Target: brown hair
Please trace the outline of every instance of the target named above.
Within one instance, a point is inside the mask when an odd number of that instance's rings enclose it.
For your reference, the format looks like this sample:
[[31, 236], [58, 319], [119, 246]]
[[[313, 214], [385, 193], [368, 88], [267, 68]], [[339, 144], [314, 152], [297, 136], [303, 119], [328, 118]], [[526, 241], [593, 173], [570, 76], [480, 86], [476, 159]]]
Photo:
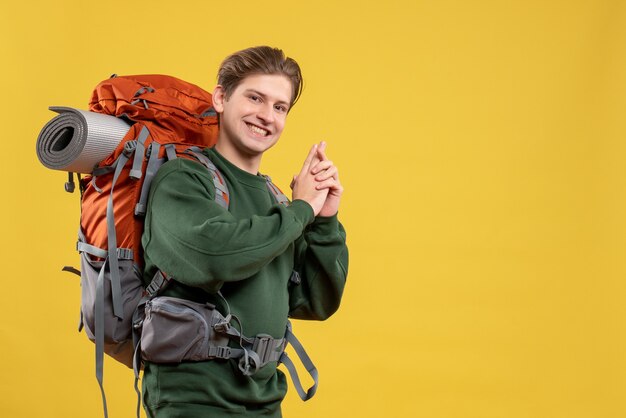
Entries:
[[239, 84], [245, 77], [256, 74], [276, 74], [285, 76], [290, 80], [292, 87], [292, 97], [290, 105], [293, 106], [301, 95], [303, 82], [300, 68], [298, 64], [294, 59], [285, 56], [281, 49], [264, 46], [258, 46], [249, 48], [233, 53], [224, 60], [220, 66], [218, 73], [218, 84], [223, 87], [226, 98], [229, 98], [232, 93]]

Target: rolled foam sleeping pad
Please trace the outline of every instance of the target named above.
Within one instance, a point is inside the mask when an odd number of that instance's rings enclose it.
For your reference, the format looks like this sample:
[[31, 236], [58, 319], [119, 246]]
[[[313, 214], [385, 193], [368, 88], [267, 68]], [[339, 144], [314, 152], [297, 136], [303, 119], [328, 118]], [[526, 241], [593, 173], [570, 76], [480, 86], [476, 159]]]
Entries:
[[47, 123], [41, 131], [37, 140], [37, 155], [41, 163], [45, 166], [52, 169], [80, 173], [89, 174], [97, 164], [113, 152], [130, 128], [129, 124], [123, 120], [113, 116], [66, 107], [52, 107], [48, 109], [60, 113]]

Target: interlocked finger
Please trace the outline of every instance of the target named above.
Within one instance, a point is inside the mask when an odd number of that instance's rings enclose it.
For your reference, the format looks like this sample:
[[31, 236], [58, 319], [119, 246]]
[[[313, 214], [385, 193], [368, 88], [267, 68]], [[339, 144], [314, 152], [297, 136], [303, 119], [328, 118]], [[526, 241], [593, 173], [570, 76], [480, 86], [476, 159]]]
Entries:
[[343, 192], [343, 188], [339, 182], [335, 179], [332, 177], [320, 182], [316, 185], [316, 190], [328, 189], [332, 192], [333, 191], [337, 191], [341, 193], [342, 190]]
[[315, 178], [315, 180], [319, 181], [323, 181], [327, 179], [332, 178], [336, 180], [338, 180], [338, 170], [336, 166], [332, 166], [327, 169], [318, 173]]

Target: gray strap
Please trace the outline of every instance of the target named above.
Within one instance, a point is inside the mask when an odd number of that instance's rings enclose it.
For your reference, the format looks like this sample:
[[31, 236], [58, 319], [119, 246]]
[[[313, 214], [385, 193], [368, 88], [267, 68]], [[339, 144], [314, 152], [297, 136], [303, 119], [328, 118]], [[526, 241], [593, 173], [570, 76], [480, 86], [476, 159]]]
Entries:
[[296, 370], [294, 364], [288, 356], [286, 352], [283, 352], [280, 358], [279, 362], [284, 364], [286, 366], [297, 392], [302, 400], [305, 401], [313, 397], [317, 389], [319, 378], [317, 370], [301, 344], [292, 332], [291, 329], [291, 324], [288, 322], [287, 330], [285, 336], [288, 343], [292, 345], [300, 360], [315, 383], [305, 392], [303, 388]]
[[186, 150], [187, 154], [191, 155], [204, 165], [209, 171], [212, 177], [213, 182], [216, 189], [215, 198], [216, 203], [217, 203], [225, 209], [228, 210], [229, 204], [229, 192], [227, 184], [219, 171], [212, 161], [196, 147], [192, 147]]
[[141, 402], [141, 391], [139, 388], [139, 378], [140, 380], [139, 372], [141, 367], [140, 362], [140, 343], [136, 344], [133, 356], [134, 385], [134, 389], [136, 393], [137, 397], [136, 412], [136, 417], [140, 418]]
[[[76, 245], [77, 251], [86, 253], [99, 258], [106, 258], [108, 255], [108, 251], [84, 242], [78, 241]], [[133, 260], [133, 249], [124, 248], [117, 248], [116, 251], [118, 260]]]
[[141, 365], [141, 329], [143, 322], [145, 311], [145, 305], [149, 298], [145, 296], [140, 299], [138, 306], [134, 311], [132, 325], [133, 323], [133, 342], [134, 346], [133, 359], [134, 387], [137, 397], [136, 417], [140, 418], [141, 402], [141, 392], [139, 388], [139, 384]]
[[228, 187], [225, 181], [217, 169], [209, 169], [216, 189], [215, 200], [219, 205], [228, 210], [229, 204], [229, 192]]
[[95, 337], [96, 359], [96, 377], [100, 388], [102, 399], [105, 418], [108, 418], [108, 412], [105, 394], [103, 384], [104, 343], [104, 274], [106, 267], [106, 260], [102, 266], [99, 273], [96, 285], [95, 308]]
[[160, 144], [156, 142], [152, 142], [150, 146], [151, 148], [145, 176], [140, 195], [140, 199], [135, 208], [135, 215], [144, 216], [147, 209], [147, 202], [151, 183], [155, 175], [163, 161], [158, 158], [160, 148]]
[[176, 151], [176, 147], [172, 144], [168, 144], [164, 145], [166, 152], [167, 160], [169, 161], [173, 160], [177, 158]]
[[[95, 312], [95, 322], [94, 326], [96, 355], [96, 377], [100, 388], [102, 399], [105, 418], [108, 418], [108, 412], [103, 383], [104, 341], [104, 273], [108, 262], [111, 279], [111, 284], [113, 307], [114, 315], [119, 318], [123, 317], [121, 294], [121, 285], [119, 272], [116, 236], [113, 209], [113, 195], [114, 187], [121, 172], [128, 159], [127, 153], [123, 153], [117, 158], [116, 167], [111, 188], [111, 192], [107, 204], [107, 222], [108, 244], [109, 248], [108, 255], [100, 270], [96, 285]], [[78, 235], [83, 235], [81, 231]]]
[[123, 315], [121, 291], [121, 285], [119, 271], [119, 266], [117, 252], [117, 244], [115, 223], [114, 216], [113, 199], [114, 187], [122, 170], [129, 158], [125, 153], [121, 153], [117, 160], [116, 167], [111, 186], [111, 190], [107, 205], [107, 217], [108, 251], [108, 260], [110, 269], [113, 310], [114, 315], [119, 319], [123, 319]]
[[226, 209], [228, 209], [230, 200], [229, 191], [227, 184], [225, 180], [217, 168], [211, 160], [202, 153], [192, 153], [198, 158], [204, 157], [205, 162], [201, 160], [205, 165], [208, 169], [212, 177], [216, 190], [215, 201], [221, 206]]
[[217, 170], [217, 169], [209, 158], [204, 154], [196, 147], [192, 147], [186, 151], [186, 153], [191, 155], [202, 163], [206, 167], [211, 170]]
[[108, 251], [92, 245], [86, 243], [87, 239], [83, 231], [82, 232], [82, 227], [79, 227], [78, 234], [78, 240], [76, 244], [76, 249], [80, 252], [84, 252], [96, 257], [104, 259], [108, 256]]
[[243, 349], [232, 348], [227, 346], [221, 346], [209, 345], [208, 357], [212, 358], [225, 359], [235, 358], [239, 358], [243, 353]]
[[95, 175], [93, 175], [91, 180], [91, 184], [98, 193], [102, 193], [104, 191], [100, 188], [99, 188], [96, 182], [97, 176]]
[[140, 179], [142, 176], [142, 168], [145, 151], [145, 142], [149, 134], [148, 128], [144, 125], [141, 130], [139, 135], [137, 141], [133, 163], [129, 176], [136, 180]]
[[263, 175], [264, 178], [265, 176], [267, 186], [269, 190], [279, 204], [286, 206], [289, 204], [289, 199], [284, 194], [278, 187], [274, 185], [271, 179], [268, 175]]

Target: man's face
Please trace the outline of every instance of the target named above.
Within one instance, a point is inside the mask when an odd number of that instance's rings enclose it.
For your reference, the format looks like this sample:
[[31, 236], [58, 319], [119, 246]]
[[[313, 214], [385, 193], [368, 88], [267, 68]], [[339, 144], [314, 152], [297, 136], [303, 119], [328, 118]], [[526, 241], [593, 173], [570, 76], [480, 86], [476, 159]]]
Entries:
[[260, 158], [262, 154], [277, 142], [284, 128], [292, 92], [292, 87], [288, 77], [281, 75], [256, 74], [247, 77], [240, 82], [227, 100], [220, 85], [215, 89], [213, 98], [215, 110], [220, 114], [220, 129], [219, 138], [220, 146], [226, 147], [239, 158], [246, 159]]

